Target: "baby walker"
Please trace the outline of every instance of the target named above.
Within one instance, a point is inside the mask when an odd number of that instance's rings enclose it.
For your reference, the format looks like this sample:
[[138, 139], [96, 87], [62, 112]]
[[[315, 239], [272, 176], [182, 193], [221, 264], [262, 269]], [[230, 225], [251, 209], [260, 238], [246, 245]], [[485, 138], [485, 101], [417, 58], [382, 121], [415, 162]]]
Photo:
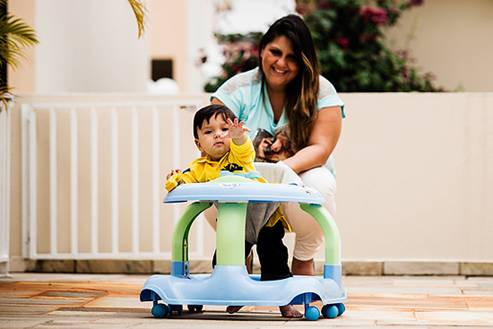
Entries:
[[[146, 282], [140, 294], [140, 301], [153, 301], [151, 313], [155, 317], [164, 317], [174, 314], [181, 315], [185, 304], [190, 312], [201, 312], [204, 305], [249, 305], [280, 306], [290, 304], [304, 305], [304, 315], [307, 320], [317, 320], [320, 316], [320, 310], [315, 306], [310, 306], [311, 302], [321, 300], [323, 304], [321, 312], [325, 318], [336, 318], [346, 311], [343, 303], [347, 297], [341, 283], [340, 236], [335, 222], [329, 213], [322, 205], [324, 200], [319, 192], [295, 185], [261, 183], [236, 174], [230, 174], [206, 183], [185, 184], [179, 186], [167, 195], [164, 202], [169, 203], [196, 201], [188, 206], [174, 229], [172, 241], [172, 262], [171, 275], [153, 275]], [[325, 260], [323, 276], [299, 276], [273, 281], [260, 281], [259, 275], [249, 275], [245, 267], [244, 249], [245, 216], [248, 202], [298, 202], [303, 210], [315, 218], [323, 230], [325, 239]], [[188, 233], [193, 222], [199, 214], [208, 208], [216, 201], [218, 206], [217, 230], [216, 235], [217, 263], [211, 274], [201, 274], [191, 275], [189, 271], [188, 246]]]

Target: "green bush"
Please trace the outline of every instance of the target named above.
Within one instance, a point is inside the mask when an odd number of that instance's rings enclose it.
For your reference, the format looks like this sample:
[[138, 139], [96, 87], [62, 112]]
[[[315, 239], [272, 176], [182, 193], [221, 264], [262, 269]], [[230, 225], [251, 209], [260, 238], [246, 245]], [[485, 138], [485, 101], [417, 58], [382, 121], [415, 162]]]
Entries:
[[[434, 77], [431, 73], [422, 74], [412, 64], [413, 60], [406, 51], [393, 51], [384, 44], [384, 29], [396, 24], [403, 11], [422, 4], [424, 0], [378, 0], [374, 1], [356, 0], [298, 0], [296, 9], [304, 18], [311, 31], [319, 56], [321, 67], [321, 73], [333, 83], [339, 92], [360, 92], [364, 91], [385, 92], [429, 91], [443, 91], [433, 84]], [[213, 92], [226, 80], [237, 73], [249, 70], [258, 65], [258, 42], [262, 34], [253, 33], [246, 35], [217, 35], [218, 41], [224, 46], [226, 60], [222, 67], [223, 74], [209, 80], [204, 88], [206, 92]]]
[[346, 92], [367, 91], [392, 92], [403, 91], [440, 91], [441, 89], [434, 86], [432, 74], [421, 74], [416, 68], [411, 65], [412, 60], [406, 51], [395, 52], [389, 49], [384, 43], [384, 28], [395, 25], [404, 10], [423, 4], [423, 0], [379, 0], [371, 2], [360, 0], [320, 0], [318, 1], [298, 1], [297, 10], [303, 16], [312, 33], [314, 41], [319, 53], [322, 75], [326, 77], [336, 86], [337, 90]]

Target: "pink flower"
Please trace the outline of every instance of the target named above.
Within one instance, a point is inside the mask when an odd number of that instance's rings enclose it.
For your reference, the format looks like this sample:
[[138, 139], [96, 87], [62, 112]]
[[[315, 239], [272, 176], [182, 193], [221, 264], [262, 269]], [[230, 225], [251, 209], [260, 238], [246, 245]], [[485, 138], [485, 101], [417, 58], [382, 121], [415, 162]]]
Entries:
[[301, 15], [303, 16], [307, 13], [308, 9], [308, 6], [306, 4], [302, 3], [298, 4], [297, 3], [295, 10], [297, 12]]
[[349, 44], [349, 39], [345, 37], [340, 37], [336, 39], [336, 43], [342, 48], [348, 48]]
[[253, 46], [251, 50], [251, 53], [252, 57], [258, 57], [259, 55], [259, 50], [257, 46]]
[[376, 7], [367, 6], [363, 6], [360, 11], [360, 14], [366, 22], [370, 21], [378, 25], [383, 25], [387, 23], [388, 21], [388, 16], [386, 10], [382, 8]]

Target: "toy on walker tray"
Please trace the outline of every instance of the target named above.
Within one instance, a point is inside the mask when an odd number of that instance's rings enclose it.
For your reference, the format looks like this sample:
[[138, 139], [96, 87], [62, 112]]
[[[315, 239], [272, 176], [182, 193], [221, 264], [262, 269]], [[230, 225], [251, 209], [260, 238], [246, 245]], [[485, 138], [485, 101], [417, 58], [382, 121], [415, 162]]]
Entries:
[[[321, 300], [323, 306], [321, 312], [325, 318], [335, 318], [343, 314], [346, 295], [341, 283], [340, 240], [338, 229], [330, 214], [322, 205], [324, 200], [320, 193], [315, 190], [294, 185], [260, 183], [239, 175], [232, 174], [204, 183], [197, 183], [180, 185], [166, 196], [164, 203], [196, 201], [188, 206], [175, 226], [172, 241], [172, 260], [171, 275], [153, 275], [146, 282], [140, 294], [140, 301], [153, 301], [151, 313], [156, 317], [164, 317], [174, 314], [181, 315], [184, 304], [192, 312], [201, 312], [204, 305], [249, 305], [280, 306], [290, 304], [304, 305], [304, 315], [307, 320], [317, 320], [320, 316], [320, 310], [315, 306], [310, 306], [311, 302]], [[246, 269], [244, 255], [245, 216], [248, 202], [298, 202], [303, 210], [312, 216], [322, 228], [325, 239], [325, 260], [323, 276], [295, 276], [281, 280], [267, 281], [260, 281], [259, 275], [249, 275]], [[190, 274], [188, 254], [188, 234], [193, 221], [217, 200], [218, 212], [216, 236], [217, 263], [211, 274]]]

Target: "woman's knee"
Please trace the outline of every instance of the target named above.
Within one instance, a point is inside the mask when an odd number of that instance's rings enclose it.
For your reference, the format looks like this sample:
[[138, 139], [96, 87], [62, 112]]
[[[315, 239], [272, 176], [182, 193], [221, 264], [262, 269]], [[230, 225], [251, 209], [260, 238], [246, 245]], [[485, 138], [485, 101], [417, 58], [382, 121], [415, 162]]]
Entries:
[[301, 178], [305, 186], [315, 189], [321, 193], [325, 196], [328, 195], [332, 196], [336, 194], [336, 181], [334, 175], [325, 167], [317, 167], [306, 171], [300, 174], [300, 178]]
[[334, 175], [325, 167], [316, 167], [300, 174], [300, 176], [303, 181], [304, 185], [314, 189], [321, 193], [325, 200], [324, 205], [333, 217], [336, 213], [336, 203], [335, 199], [336, 193], [336, 181]]

